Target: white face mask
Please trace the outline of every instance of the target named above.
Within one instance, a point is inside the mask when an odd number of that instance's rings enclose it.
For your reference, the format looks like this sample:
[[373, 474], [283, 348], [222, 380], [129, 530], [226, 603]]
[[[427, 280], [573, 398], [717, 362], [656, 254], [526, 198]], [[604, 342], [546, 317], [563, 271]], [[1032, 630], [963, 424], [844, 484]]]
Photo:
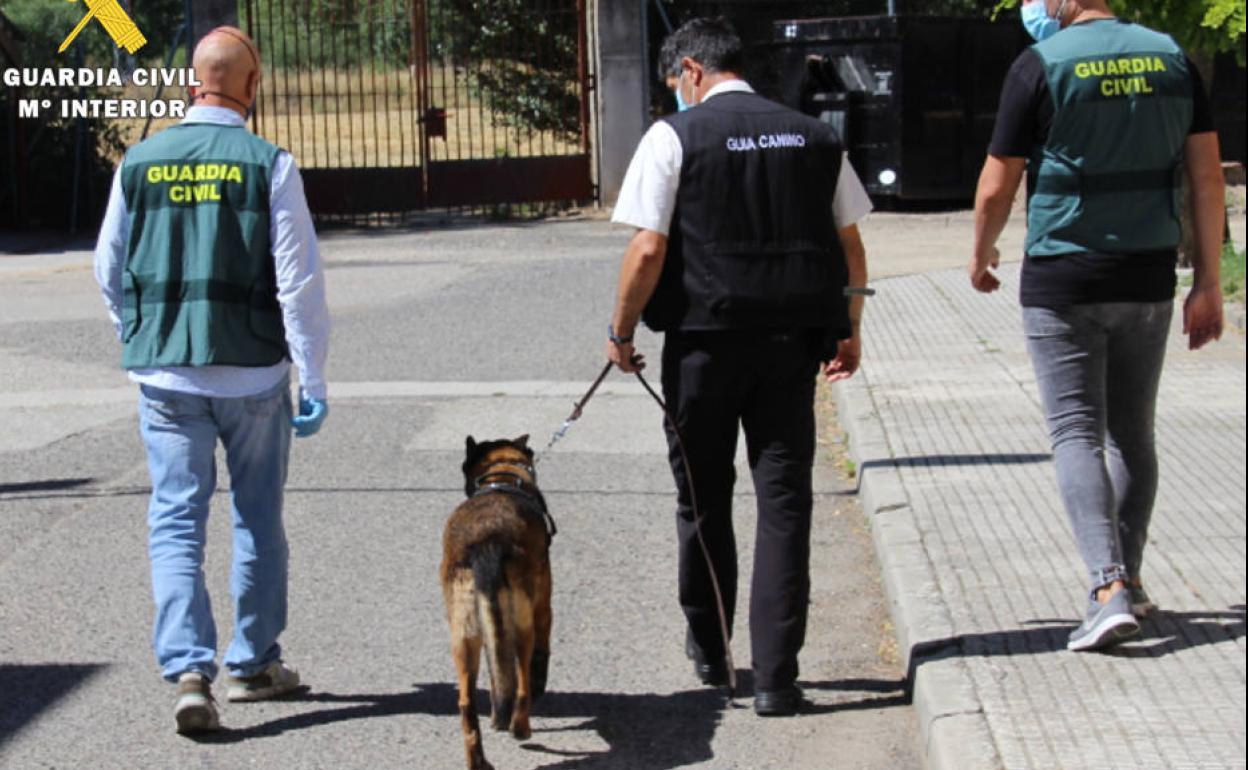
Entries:
[[1060, 19], [1067, 0], [1061, 0], [1054, 16], [1048, 16], [1047, 0], [1034, 0], [1031, 2], [1027, 2], [1021, 7], [1020, 12], [1022, 23], [1028, 33], [1038, 42], [1048, 38], [1057, 33], [1061, 28]]

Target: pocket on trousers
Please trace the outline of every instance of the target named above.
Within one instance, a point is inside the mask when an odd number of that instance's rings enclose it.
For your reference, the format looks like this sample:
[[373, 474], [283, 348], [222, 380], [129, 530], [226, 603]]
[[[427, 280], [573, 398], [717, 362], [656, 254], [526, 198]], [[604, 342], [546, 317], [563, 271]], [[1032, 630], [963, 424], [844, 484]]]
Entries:
[[244, 398], [245, 409], [249, 417], [256, 418], [269, 418], [275, 415], [283, 405], [284, 401], [281, 391], [273, 391], [257, 396]]
[[1024, 336], [1029, 339], [1041, 339], [1072, 336], [1077, 333], [1076, 324], [1067, 315], [1071, 312], [1072, 308], [1065, 308], [1060, 312], [1051, 308], [1035, 307], [1024, 307], [1023, 312], [1023, 324]]
[[141, 407], [144, 419], [155, 424], [174, 424], [188, 414], [188, 406], [183, 398], [176, 393], [161, 390], [144, 385], [140, 387], [141, 393]]

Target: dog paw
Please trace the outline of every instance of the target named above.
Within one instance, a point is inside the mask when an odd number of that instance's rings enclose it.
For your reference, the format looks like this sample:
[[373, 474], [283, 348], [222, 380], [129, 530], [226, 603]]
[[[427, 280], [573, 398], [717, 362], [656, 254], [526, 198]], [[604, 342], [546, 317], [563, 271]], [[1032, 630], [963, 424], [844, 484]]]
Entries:
[[513, 737], [517, 740], [528, 740], [531, 736], [531, 732], [530, 725], [526, 722], [523, 724], [513, 724], [511, 730]]

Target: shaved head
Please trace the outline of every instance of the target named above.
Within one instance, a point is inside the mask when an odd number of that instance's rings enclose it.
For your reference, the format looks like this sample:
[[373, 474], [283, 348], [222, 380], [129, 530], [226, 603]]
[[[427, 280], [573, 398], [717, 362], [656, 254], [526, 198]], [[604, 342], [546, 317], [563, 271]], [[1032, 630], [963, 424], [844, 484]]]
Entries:
[[253, 41], [240, 29], [228, 26], [220, 26], [211, 31], [201, 39], [194, 51], [193, 66], [197, 78], [202, 85], [194, 93], [195, 100], [205, 104], [228, 107], [245, 114], [254, 101], [260, 75], [260, 60], [258, 50]]

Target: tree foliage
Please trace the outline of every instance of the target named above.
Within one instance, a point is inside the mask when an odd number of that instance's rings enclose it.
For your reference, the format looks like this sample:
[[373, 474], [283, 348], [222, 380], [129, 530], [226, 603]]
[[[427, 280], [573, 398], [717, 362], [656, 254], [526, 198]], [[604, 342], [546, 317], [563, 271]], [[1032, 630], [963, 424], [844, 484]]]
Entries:
[[364, 2], [360, 0], [307, 0], [300, 2], [285, 0], [256, 0], [252, 13], [256, 24], [266, 31], [263, 54], [267, 64], [280, 68], [315, 70], [366, 66], [375, 61], [397, 69], [409, 64], [411, 36], [411, 19], [407, 2]]
[[[1233, 52], [1242, 66], [1245, 62], [1245, 0], [1150, 0], [1146, 3], [1135, 0], [1109, 0], [1110, 9], [1119, 16], [1171, 35], [1186, 52], [1194, 56], [1210, 59], [1219, 53]], [[1020, 0], [999, 0], [994, 13], [1018, 7]]]
[[580, 135], [579, 102], [575, 76], [578, 61], [577, 16], [573, 0], [436, 0], [430, 3], [430, 49], [435, 60], [464, 69], [497, 123], [538, 131], [552, 131], [570, 140]]

